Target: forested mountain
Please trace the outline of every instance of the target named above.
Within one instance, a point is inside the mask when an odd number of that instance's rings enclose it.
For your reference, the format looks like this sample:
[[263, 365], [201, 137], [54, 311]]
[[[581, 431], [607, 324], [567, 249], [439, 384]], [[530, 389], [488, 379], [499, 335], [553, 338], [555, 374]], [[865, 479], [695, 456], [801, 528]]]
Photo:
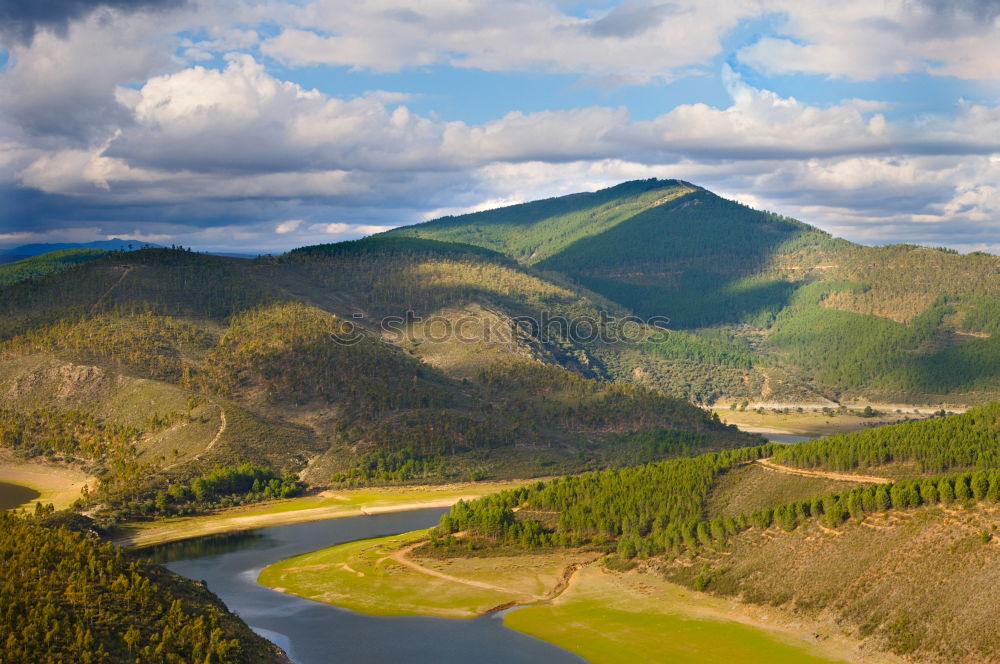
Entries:
[[[854, 397], [976, 402], [1000, 394], [998, 258], [911, 247], [869, 248], [837, 240], [801, 222], [735, 204], [687, 182], [651, 180], [627, 183], [605, 190], [439, 220], [356, 241], [306, 247], [279, 256], [244, 259], [157, 248], [104, 254], [54, 271], [0, 285], [0, 386], [10, 410], [52, 423], [65, 416], [92, 418], [101, 431], [130, 430], [129, 444], [87, 455], [79, 445], [18, 448], [18, 454], [55, 456], [105, 477], [105, 502], [116, 515], [164, 513], [155, 496], [219, 469], [254, 464], [280, 478], [292, 471], [314, 485], [538, 475], [599, 468], [744, 445], [755, 440], [725, 426], [687, 402], [711, 403], [724, 398], [822, 402]], [[633, 314], [662, 317], [656, 324], [639, 322]], [[264, 495], [247, 489], [231, 500]], [[179, 498], [166, 511], [189, 508]]]
[[[439, 220], [352, 242], [321, 245], [254, 259], [207, 255], [176, 248], [47, 256], [12, 268], [0, 287], [0, 445], [7, 456], [73, 466], [94, 478], [76, 506], [107, 526], [123, 519], [164, 517], [294, 495], [307, 488], [581, 474], [455, 506], [435, 542], [447, 552], [461, 529], [478, 541], [524, 547], [589, 545], [616, 553], [624, 566], [637, 557], [659, 560], [673, 575], [698, 587], [759, 592], [751, 566], [733, 577], [719, 561], [731, 546], [753, 560], [756, 534], [795, 536], [913, 510], [950, 532], [969, 526], [939, 515], [964, 506], [988, 524], [1000, 491], [997, 405], [978, 407], [960, 416], [847, 435], [787, 448], [765, 445], [692, 404], [746, 399], [827, 404], [855, 398], [970, 404], [1000, 395], [1000, 266], [997, 257], [914, 247], [864, 247], [838, 240], [801, 222], [741, 206], [686, 182], [649, 180], [599, 191]], [[233, 654], [203, 611], [190, 620], [162, 602], [153, 608], [177, 639], [155, 643], [147, 633], [164, 626], [150, 619], [126, 642], [107, 641], [108, 658], [125, 651], [224, 661]], [[764, 457], [802, 470], [879, 472], [895, 484], [859, 479], [831, 492], [828, 479], [800, 478], [775, 484], [762, 477]], [[88, 558], [115, 555], [63, 531], [40, 532], [31, 521], [6, 523], [26, 540]], [[142, 572], [131, 566], [118, 577], [90, 579], [135, 602]], [[56, 637], [82, 643], [103, 637], [48, 615], [37, 617]], [[884, 621], [863, 628], [884, 636], [896, 629]], [[704, 574], [686, 572], [692, 559], [709, 561]], [[914, 624], [932, 625], [928, 616], [907, 616]], [[109, 557], [102, 570], [128, 566]]]
[[747, 208], [684, 181], [634, 181], [589, 194], [579, 194], [435, 220], [390, 231], [387, 236], [448, 240], [482, 246], [549, 273], [556, 272], [642, 316], [668, 317], [670, 329], [687, 331], [664, 348], [647, 348], [611, 363], [619, 377], [639, 370], [644, 380], [690, 398], [708, 401], [728, 397], [790, 402], [863, 398], [933, 403], [986, 401], [1000, 392], [1000, 340], [992, 332], [1000, 310], [1000, 257], [979, 253], [962, 256], [953, 251], [912, 246], [866, 247], [841, 240], [793, 219]]
[[10, 513], [0, 513], [0, 631], [3, 635], [3, 662], [48, 662], [54, 664], [99, 664], [113, 662], [235, 664], [288, 663], [278, 648], [255, 634], [201, 584], [179, 577], [162, 568], [135, 560], [118, 548], [85, 531], [72, 530], [41, 509], [34, 518]]
[[[995, 542], [1000, 500], [1000, 406], [993, 404], [956, 415], [791, 445], [763, 445], [632, 467], [564, 477], [454, 505], [428, 543], [437, 556], [482, 555], [482, 551], [583, 546], [615, 554], [607, 565], [620, 570], [640, 564], [646, 569], [696, 588], [753, 602], [785, 607], [817, 620], [832, 620], [853, 637], [917, 661], [994, 662], [1000, 648], [995, 629], [997, 598], [994, 592], [1000, 555]], [[809, 468], [856, 469], [896, 478], [852, 474], [804, 475], [775, 463]], [[942, 590], [961, 587], [962, 597]], [[726, 500], [715, 499], [721, 488]]]
[[[651, 387], [613, 380], [602, 358], [613, 358], [613, 344], [580, 345], [567, 334], [543, 335], [518, 322], [555, 313], [569, 320], [611, 311], [611, 323], [625, 311], [574, 285], [548, 278], [501, 255], [471, 246], [420, 240], [382, 238], [298, 250], [282, 256], [248, 260], [204, 255], [180, 249], [150, 249], [110, 254], [60, 272], [0, 287], [0, 390], [6, 395], [2, 444], [22, 456], [78, 465], [100, 479], [85, 502], [101, 508], [101, 519], [166, 514], [269, 497], [296, 485], [285, 474], [297, 473], [312, 485], [373, 483], [529, 476], [613, 466], [747, 444], [754, 440], [682, 400]], [[194, 480], [247, 465], [267, 471], [234, 490], [203, 498], [194, 491]], [[634, 347], [656, 332], [639, 326]], [[439, 336], [439, 327], [461, 326], [461, 334]]]

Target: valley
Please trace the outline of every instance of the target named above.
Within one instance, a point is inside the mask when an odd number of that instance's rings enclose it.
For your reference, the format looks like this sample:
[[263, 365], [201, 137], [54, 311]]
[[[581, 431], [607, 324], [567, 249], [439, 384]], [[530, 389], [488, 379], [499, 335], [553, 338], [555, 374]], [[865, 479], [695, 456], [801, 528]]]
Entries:
[[[669, 661], [707, 662], [726, 652], [739, 661], [989, 662], [993, 599], [976, 592], [994, 581], [998, 455], [997, 258], [907, 246], [867, 247], [834, 238], [806, 224], [734, 203], [687, 182], [644, 179], [599, 191], [434, 220], [349, 242], [309, 246], [255, 259], [203, 254], [175, 247], [43, 256], [0, 273], [0, 478], [15, 504], [28, 506], [16, 528], [78, 528], [132, 551], [247, 539], [314, 524], [317, 529], [448, 509], [432, 530], [380, 531], [330, 549], [324, 543], [268, 562], [260, 581], [287, 594], [372, 615], [477, 619], [504, 608], [503, 623], [596, 662], [627, 661], [650, 649]], [[962, 604], [919, 592], [917, 587], [963, 588], [975, 601]], [[184, 648], [229, 648], [200, 636], [174, 645]], [[948, 612], [963, 616], [959, 638], [946, 634]], [[110, 650], [134, 649], [105, 635]], [[166, 579], [153, 567], [135, 574]], [[509, 645], [507, 629], [490, 637]], [[866, 576], [859, 559], [882, 575]]]
[[[505, 621], [597, 661], [628, 661], [629, 647], [666, 659], [709, 661], [711, 645], [697, 645], [699, 638], [713, 639], [714, 627], [693, 628], [691, 615], [670, 602], [683, 588], [728, 600], [713, 606], [729, 606], [727, 620], [766, 616], [814, 646], [825, 643], [848, 661], [942, 661], [989, 662], [995, 649], [995, 597], [976, 589], [995, 587], [1000, 560], [1000, 479], [996, 404], [955, 415], [845, 434], [805, 443], [736, 450], [618, 470], [564, 477], [456, 504], [434, 530], [343, 545], [279, 563], [262, 571], [260, 582], [280, 590], [372, 614], [417, 614], [461, 617], [510, 606], [528, 605], [505, 615]], [[750, 652], [739, 655], [751, 663], [757, 637], [740, 640]], [[665, 636], [691, 630], [680, 645]], [[967, 588], [957, 593], [938, 593], [941, 588]]]
[[261, 584], [289, 593], [375, 615], [430, 615], [447, 618], [468, 618], [502, 608], [504, 625], [569, 649], [594, 662], [626, 662], [644, 656], [666, 661], [706, 662], [723, 653], [748, 664], [772, 661], [819, 662], [844, 661], [841, 656], [858, 654], [857, 646], [844, 639], [818, 641], [807, 627], [778, 611], [756, 612], [751, 608], [702, 596], [650, 574], [631, 572], [622, 574], [603, 568], [593, 552], [579, 551], [449, 559], [414, 557], [413, 546], [427, 540], [426, 530], [341, 545], [328, 550], [293, 558], [266, 568], [259, 578]]
[[[865, 402], [851, 407], [846, 406], [834, 408], [812, 404], [749, 404], [745, 409], [731, 406], [723, 408], [717, 407], [712, 410], [725, 424], [732, 424], [749, 433], [791, 435], [815, 438], [893, 424], [903, 421], [923, 419], [941, 412], [958, 413], [966, 411], [966, 407], [945, 405], [938, 409], [910, 404], [886, 404]], [[871, 408], [873, 412], [867, 415], [864, 408]]]
[[823, 3], [816, 1], [330, 0], [0, 0], [0, 664], [1000, 664], [1000, 53], [1000, 0]]

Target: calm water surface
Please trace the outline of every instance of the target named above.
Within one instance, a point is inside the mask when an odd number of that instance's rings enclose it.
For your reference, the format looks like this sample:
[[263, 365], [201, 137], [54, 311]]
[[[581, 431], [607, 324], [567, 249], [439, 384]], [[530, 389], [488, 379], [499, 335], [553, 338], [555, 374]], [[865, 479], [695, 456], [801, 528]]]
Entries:
[[41, 494], [37, 491], [28, 487], [23, 486], [0, 481], [0, 512], [27, 503], [38, 498]]
[[815, 439], [817, 436], [806, 436], [791, 434], [769, 433], [764, 434], [764, 437], [770, 442], [784, 444], [790, 444], [802, 442]]
[[164, 545], [149, 550], [150, 557], [187, 578], [206, 581], [209, 588], [258, 633], [281, 646], [295, 662], [302, 664], [348, 663], [465, 664], [521, 663], [578, 664], [584, 660], [565, 650], [504, 627], [500, 616], [488, 616], [467, 621], [419, 617], [373, 617], [272, 591], [255, 582], [262, 568], [277, 561], [340, 543], [405, 532], [435, 525], [444, 509], [432, 509], [271, 527], [243, 533], [207, 537]]

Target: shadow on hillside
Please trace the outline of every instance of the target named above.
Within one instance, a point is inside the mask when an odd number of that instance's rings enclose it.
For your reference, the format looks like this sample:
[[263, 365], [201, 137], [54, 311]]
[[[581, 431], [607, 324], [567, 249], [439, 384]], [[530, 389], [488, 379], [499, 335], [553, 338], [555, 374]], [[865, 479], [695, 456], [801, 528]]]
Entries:
[[671, 318], [671, 327], [686, 328], [770, 318], [787, 305], [800, 283], [754, 277], [766, 268], [774, 256], [797, 242], [820, 242], [824, 236], [805, 224], [770, 213], [760, 212], [702, 190], [676, 200], [642, 212], [600, 234], [581, 239], [558, 254], [538, 264], [540, 268], [565, 272], [593, 291], [627, 306], [643, 316], [660, 315]]

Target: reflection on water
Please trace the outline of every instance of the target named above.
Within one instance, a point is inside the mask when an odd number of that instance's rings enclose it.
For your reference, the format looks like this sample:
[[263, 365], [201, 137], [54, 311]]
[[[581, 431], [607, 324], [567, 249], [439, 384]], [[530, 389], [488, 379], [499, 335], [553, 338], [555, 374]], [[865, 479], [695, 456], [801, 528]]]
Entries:
[[428, 509], [272, 527], [233, 535], [215, 536], [160, 546], [150, 553], [172, 570], [191, 579], [201, 580], [259, 634], [278, 644], [299, 664], [351, 663], [474, 664], [578, 664], [584, 660], [560, 648], [504, 627], [502, 620], [488, 616], [467, 621], [422, 617], [374, 617], [272, 591], [255, 582], [261, 570], [274, 562], [344, 542], [401, 533], [435, 525], [444, 509]]
[[770, 442], [782, 444], [790, 444], [813, 440], [817, 436], [807, 436], [791, 434], [767, 433], [763, 436]]
[[256, 627], [252, 630], [262, 637], [278, 645], [290, 658], [294, 658], [294, 652], [289, 638], [283, 634], [262, 628]]
[[135, 555], [150, 562], [161, 564], [184, 559], [192, 559], [207, 556], [219, 555], [239, 550], [252, 549], [267, 549], [275, 543], [259, 530], [255, 530], [207, 536], [151, 547], [137, 551]]
[[41, 494], [37, 491], [28, 487], [0, 481], [0, 511], [6, 510], [29, 502], [39, 498]]

